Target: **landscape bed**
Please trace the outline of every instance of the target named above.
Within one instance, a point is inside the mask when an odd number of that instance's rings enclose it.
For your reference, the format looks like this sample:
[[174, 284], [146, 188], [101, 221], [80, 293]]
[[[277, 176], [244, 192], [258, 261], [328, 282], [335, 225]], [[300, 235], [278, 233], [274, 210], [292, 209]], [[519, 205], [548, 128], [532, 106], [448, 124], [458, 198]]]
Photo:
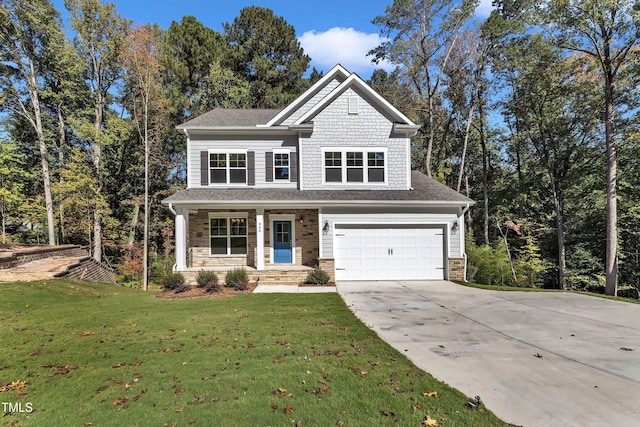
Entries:
[[507, 426], [484, 407], [470, 410], [468, 397], [438, 381], [415, 366], [356, 319], [337, 294], [247, 294], [215, 298], [162, 299], [138, 290], [61, 279], [35, 282], [0, 284], [0, 401], [12, 404], [4, 413], [1, 424], [16, 426], [182, 425], [251, 426], [351, 426], [374, 425]]

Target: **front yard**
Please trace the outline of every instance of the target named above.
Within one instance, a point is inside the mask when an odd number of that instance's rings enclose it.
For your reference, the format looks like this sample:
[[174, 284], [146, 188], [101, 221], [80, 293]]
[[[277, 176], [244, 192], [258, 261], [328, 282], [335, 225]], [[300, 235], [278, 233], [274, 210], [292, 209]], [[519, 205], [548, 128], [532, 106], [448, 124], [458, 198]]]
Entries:
[[354, 426], [377, 425], [501, 426], [506, 425], [484, 408], [472, 410], [465, 405], [470, 399], [422, 372], [354, 317], [337, 294], [250, 294], [224, 297], [169, 300], [155, 298], [153, 294], [126, 288], [64, 280], [0, 284], [0, 402], [4, 403], [2, 424], [16, 426], [183, 425], [250, 426]]

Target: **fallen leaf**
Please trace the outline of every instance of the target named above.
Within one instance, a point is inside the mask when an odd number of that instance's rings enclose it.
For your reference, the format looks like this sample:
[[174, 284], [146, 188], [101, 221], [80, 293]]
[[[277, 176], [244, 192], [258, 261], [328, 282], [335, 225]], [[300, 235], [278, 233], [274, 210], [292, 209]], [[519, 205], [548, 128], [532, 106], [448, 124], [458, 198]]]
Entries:
[[85, 337], [88, 336], [92, 336], [99, 335], [99, 333], [94, 331], [83, 331], [81, 334], [81, 336]]
[[184, 411], [184, 407], [180, 407], [176, 409], [175, 412], [180, 413], [182, 413]]
[[283, 387], [279, 387], [278, 390], [281, 393], [286, 393], [287, 391], [287, 389]]
[[430, 397], [438, 397], [438, 395], [437, 391], [433, 391], [429, 392], [425, 392], [424, 391], [423, 396]]
[[93, 426], [93, 423], [89, 421], [87, 421], [83, 423], [83, 426], [87, 427], [92, 426]]
[[365, 370], [361, 370], [360, 372], [360, 376], [366, 376], [368, 373], [369, 372]]
[[438, 424], [437, 420], [433, 419], [427, 414], [425, 418], [422, 423], [423, 425], [428, 427], [431, 426], [435, 427], [439, 425]]
[[380, 411], [382, 415], [383, 415], [387, 417], [395, 417], [395, 413], [392, 412], [387, 410], [384, 410]]
[[283, 413], [286, 415], [288, 415], [292, 413], [294, 408], [288, 405], [284, 408]]
[[633, 349], [626, 347], [621, 347], [620, 349], [624, 351], [633, 351]]
[[127, 404], [128, 400], [127, 398], [121, 398], [113, 402], [113, 405], [116, 406]]

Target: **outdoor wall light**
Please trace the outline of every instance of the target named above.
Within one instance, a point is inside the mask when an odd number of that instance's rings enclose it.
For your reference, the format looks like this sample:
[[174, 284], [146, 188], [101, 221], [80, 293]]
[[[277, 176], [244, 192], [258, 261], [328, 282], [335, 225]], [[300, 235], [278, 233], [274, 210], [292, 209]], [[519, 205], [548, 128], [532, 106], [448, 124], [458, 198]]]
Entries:
[[458, 229], [458, 222], [457, 220], [453, 222], [451, 229], [452, 234], [455, 234]]
[[329, 230], [329, 225], [328, 221], [325, 220], [324, 223], [322, 230], [323, 234], [327, 234]]
[[299, 218], [299, 222], [302, 224], [304, 221], [304, 216], [301, 215]]

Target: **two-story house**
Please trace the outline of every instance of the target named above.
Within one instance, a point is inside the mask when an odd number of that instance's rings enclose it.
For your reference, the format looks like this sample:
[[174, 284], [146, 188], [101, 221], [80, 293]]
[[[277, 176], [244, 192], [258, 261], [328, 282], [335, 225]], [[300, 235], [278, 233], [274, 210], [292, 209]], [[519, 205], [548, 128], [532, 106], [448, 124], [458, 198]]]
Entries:
[[336, 280], [360, 280], [463, 279], [466, 262], [464, 247], [464, 214], [473, 201], [411, 168], [411, 138], [420, 128], [367, 85], [361, 78], [338, 65], [283, 110], [245, 109], [215, 109], [176, 127], [187, 136], [187, 187], [162, 201], [175, 213], [176, 258], [175, 271], [194, 273], [202, 269], [226, 270], [244, 265], [254, 278], [274, 272], [303, 271], [318, 264]]

